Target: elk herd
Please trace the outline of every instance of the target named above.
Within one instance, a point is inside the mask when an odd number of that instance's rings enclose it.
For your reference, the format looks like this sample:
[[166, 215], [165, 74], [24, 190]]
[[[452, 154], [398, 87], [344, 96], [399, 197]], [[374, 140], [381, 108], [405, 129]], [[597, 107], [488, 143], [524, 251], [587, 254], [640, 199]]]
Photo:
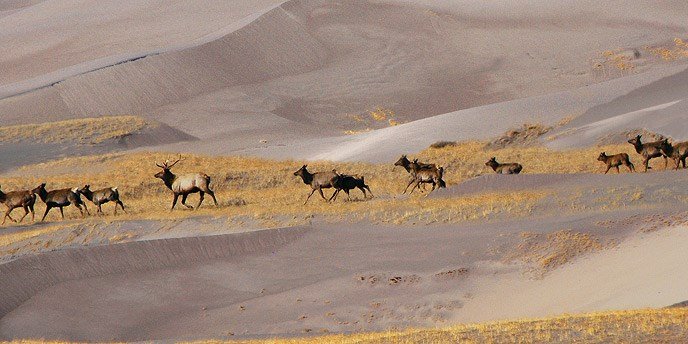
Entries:
[[[58, 208], [63, 220], [65, 207], [72, 205], [78, 209], [83, 217], [91, 214], [81, 196], [94, 204], [99, 214], [103, 214], [102, 205], [110, 202], [114, 204], [114, 212], [116, 216], [118, 207], [126, 212], [117, 187], [108, 187], [92, 190], [88, 184], [81, 187], [57, 189], [48, 191], [45, 182], [33, 189], [9, 192], [5, 193], [0, 186], [0, 203], [4, 203], [7, 208], [2, 221], [3, 226], [8, 218], [14, 222], [20, 222], [30, 213], [33, 221], [35, 216], [34, 206], [38, 197], [45, 205], [45, 211], [41, 219], [43, 222], [51, 209]], [[364, 199], [374, 196], [363, 175], [352, 175], [342, 174], [334, 170], [327, 172], [310, 172], [306, 164], [292, 174], [298, 177], [312, 189], [304, 202], [304, 206], [316, 191], [327, 202], [335, 201], [340, 191], [346, 193], [347, 199], [351, 200], [350, 191], [358, 188], [363, 194]], [[211, 177], [204, 173], [194, 173], [179, 175], [174, 174], [171, 169], [182, 160], [181, 157], [173, 162], [155, 163], [161, 170], [153, 176], [160, 179], [173, 195], [170, 211], [174, 210], [180, 195], [182, 205], [194, 210], [192, 205], [186, 204], [187, 196], [197, 192], [200, 196], [195, 209], [200, 207], [206, 194], [213, 198], [214, 205], [218, 205], [214, 192], [210, 187]], [[650, 170], [649, 163], [651, 159], [663, 157], [667, 169], [669, 157], [674, 161], [675, 169], [681, 167], [685, 168], [688, 155], [688, 142], [670, 143], [667, 139], [651, 142], [642, 142], [642, 136], [638, 135], [628, 141], [643, 159], [644, 171]], [[443, 179], [444, 168], [435, 164], [419, 162], [418, 159], [410, 160], [403, 154], [394, 164], [405, 169], [410, 178], [402, 194], [412, 194], [416, 189], [423, 190], [428, 183], [432, 186], [428, 195], [436, 189], [447, 187]], [[597, 159], [606, 165], [605, 175], [612, 167], [619, 173], [619, 167], [623, 165], [632, 173], [636, 170], [627, 153], [611, 155], [601, 152]], [[484, 164], [498, 174], [519, 174], [524, 167], [518, 163], [500, 163], [493, 157]], [[18, 221], [11, 217], [11, 211], [21, 207], [25, 212]], [[334, 189], [333, 195], [326, 199], [322, 189]]]

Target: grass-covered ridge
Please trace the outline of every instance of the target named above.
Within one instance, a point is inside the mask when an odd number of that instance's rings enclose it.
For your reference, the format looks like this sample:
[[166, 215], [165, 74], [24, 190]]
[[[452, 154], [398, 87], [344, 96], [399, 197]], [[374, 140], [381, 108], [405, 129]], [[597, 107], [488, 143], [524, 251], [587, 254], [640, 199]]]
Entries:
[[151, 125], [150, 123], [139, 117], [135, 116], [107, 116], [105, 117], [75, 119], [53, 122], [8, 126], [0, 126], [0, 142], [16, 142], [27, 141], [47, 143], [76, 142], [82, 144], [97, 144], [109, 140], [114, 139], [131, 134]]

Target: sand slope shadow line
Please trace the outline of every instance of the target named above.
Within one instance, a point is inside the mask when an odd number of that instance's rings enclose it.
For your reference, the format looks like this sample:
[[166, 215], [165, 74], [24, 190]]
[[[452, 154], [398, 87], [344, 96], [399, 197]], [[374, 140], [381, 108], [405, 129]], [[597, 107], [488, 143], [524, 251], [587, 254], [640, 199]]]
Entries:
[[187, 266], [202, 262], [245, 255], [270, 252], [284, 246], [301, 238], [312, 229], [308, 227], [292, 227], [240, 233], [193, 237], [160, 239], [55, 251], [19, 259], [0, 265], [0, 319], [37, 293], [51, 286], [66, 281], [122, 273], [147, 271], [176, 266]]

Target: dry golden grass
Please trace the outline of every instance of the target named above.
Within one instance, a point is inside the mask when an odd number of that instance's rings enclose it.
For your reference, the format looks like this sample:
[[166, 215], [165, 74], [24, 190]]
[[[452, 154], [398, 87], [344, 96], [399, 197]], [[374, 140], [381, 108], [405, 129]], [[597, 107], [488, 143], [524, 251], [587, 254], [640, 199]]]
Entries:
[[[561, 316], [545, 318], [462, 325], [435, 329], [408, 329], [410, 330], [320, 336], [304, 338], [223, 341], [215, 340], [196, 341], [188, 343], [207, 344], [232, 343], [239, 344], [373, 344], [391, 343], [400, 344], [423, 343], [683, 343], [688, 336], [688, 308], [666, 308], [623, 311], [613, 311]], [[55, 344], [68, 343], [63, 341], [33, 340], [15, 340], [7, 343], [22, 344], [45, 343]]]
[[603, 312], [578, 315], [564, 315], [550, 318], [495, 322], [494, 323], [461, 325], [439, 329], [411, 330], [324, 336], [307, 338], [277, 339], [239, 341], [204, 341], [195, 343], [285, 344], [310, 343], [363, 344], [392, 343], [402, 344], [413, 343], [624, 343], [683, 343], [688, 336], [688, 308], [670, 308], [668, 309], [653, 309]]
[[574, 232], [570, 230], [561, 230], [556, 232], [546, 233], [541, 233], [525, 232], [521, 233], [521, 243], [517, 246], [513, 252], [507, 255], [506, 259], [510, 261], [517, 260], [527, 263], [531, 268], [530, 272], [539, 277], [550, 271], [575, 259], [579, 256], [601, 250], [609, 246], [609, 244], [603, 244], [598, 238], [591, 234], [585, 233]]
[[142, 129], [150, 124], [141, 118], [134, 116], [108, 116], [110, 117], [89, 118], [77, 119], [37, 124], [20, 125], [0, 127], [0, 142], [15, 142], [29, 140], [36, 142], [47, 143], [72, 142], [95, 144], [127, 135]]
[[[113, 204], [105, 204], [104, 209], [108, 216], [82, 220], [75, 208], [64, 209], [69, 221], [50, 229], [23, 229], [3, 237], [1, 248], [13, 243], [42, 240], [34, 237], [69, 229], [80, 223], [141, 219], [172, 220], [198, 216], [227, 218], [227, 228], [250, 226], [268, 228], [309, 224], [314, 220], [328, 222], [368, 222], [380, 224], [409, 225], [457, 222], [530, 215], [546, 195], [547, 191], [517, 192], [497, 192], [465, 195], [447, 198], [427, 198], [417, 192], [410, 197], [400, 195], [410, 177], [406, 171], [390, 164], [342, 163], [320, 162], [308, 164], [311, 171], [328, 171], [336, 167], [340, 173], [356, 173], [364, 175], [376, 198], [362, 202], [359, 190], [352, 190], [353, 202], [346, 202], [344, 193], [335, 203], [324, 203], [316, 193], [305, 207], [302, 203], [311, 189], [292, 173], [303, 163], [296, 161], [274, 161], [243, 157], [220, 157], [188, 156], [173, 169], [176, 174], [200, 171], [212, 176], [211, 184], [221, 205], [216, 208], [208, 197], [199, 211], [189, 211], [179, 204], [174, 212], [169, 212], [173, 194], [153, 174], [159, 170], [154, 163], [172, 157], [158, 153], [123, 154], [122, 153], [66, 159], [24, 167], [10, 175], [0, 177], [0, 183], [5, 191], [32, 188], [45, 181], [49, 190], [90, 184], [94, 188], [117, 186], [128, 211], [115, 217], [111, 216]], [[524, 165], [524, 173], [564, 173], [601, 172], [604, 165], [594, 160], [602, 149], [610, 153], [631, 152], [631, 145], [622, 145], [564, 151], [551, 151], [542, 147], [513, 147], [495, 150], [485, 150], [483, 142], [467, 142], [439, 149], [430, 148], [418, 154], [421, 161], [438, 163], [446, 168], [445, 179], [450, 186], [484, 173], [494, 173], [483, 164], [490, 156], [495, 156], [501, 161], [518, 161]], [[53, 210], [45, 221], [59, 221], [59, 211]], [[38, 220], [42, 215], [44, 206], [39, 200], [36, 208]], [[189, 204], [196, 205], [198, 195], [189, 197]], [[126, 237], [112, 237], [113, 241], [130, 240]], [[326, 196], [331, 195], [332, 190], [326, 190]], [[95, 211], [94, 206], [87, 202], [91, 210]]]

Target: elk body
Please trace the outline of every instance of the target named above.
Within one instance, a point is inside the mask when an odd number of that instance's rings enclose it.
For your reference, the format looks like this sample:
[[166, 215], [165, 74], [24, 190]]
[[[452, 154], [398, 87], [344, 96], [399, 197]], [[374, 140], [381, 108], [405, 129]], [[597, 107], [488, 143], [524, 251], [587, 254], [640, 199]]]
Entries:
[[43, 222], [48, 213], [53, 208], [59, 208], [63, 220], [64, 218], [63, 208], [72, 205], [78, 208], [82, 216], [85, 217], [84, 210], [90, 215], [90, 214], [86, 206], [80, 198], [78, 188], [66, 189], [62, 189], [47, 191], [45, 188], [46, 183], [42, 183], [40, 186], [33, 190], [46, 205], [46, 210], [41, 220]]
[[680, 142], [675, 144], [671, 144], [667, 141], [664, 141], [664, 145], [662, 146], [662, 150], [665, 154], [673, 159], [675, 163], [675, 169], [677, 170], [682, 165], [683, 168], [686, 168], [686, 160], [688, 157], [688, 142]]
[[432, 184], [432, 188], [430, 191], [430, 193], [436, 189], [436, 187], [441, 188], [445, 188], [446, 184], [443, 179], [443, 173], [444, 169], [443, 167], [435, 168], [423, 168], [415, 159], [410, 166], [413, 172], [412, 173], [413, 178], [409, 183], [405, 189], [403, 193], [405, 193], [409, 186], [414, 185], [409, 194], [414, 193], [412, 192], [422, 184]]
[[2, 225], [4, 225], [8, 217], [12, 222], [17, 222], [10, 215], [13, 210], [17, 208], [24, 208], [25, 213], [18, 222], [20, 222], [31, 212], [33, 222], [35, 216], [34, 209], [34, 205], [36, 200], [36, 196], [32, 190], [16, 191], [5, 193], [0, 190], [0, 203], [3, 203], [8, 207], [3, 218]]
[[607, 167], [605, 174], [607, 174], [612, 167], [616, 168], [617, 173], [620, 173], [619, 166], [623, 165], [627, 167], [631, 173], [635, 171], [634, 166], [630, 160], [629, 156], [625, 153], [621, 153], [613, 155], [606, 155], [606, 152], [601, 152], [597, 160], [605, 163]]
[[643, 159], [644, 170], [646, 173], [649, 168], [649, 161], [654, 158], [660, 157], [664, 157], [665, 163], [665, 170], [668, 165], [667, 155], [664, 151], [668, 143], [666, 140], [662, 140], [653, 142], [643, 143], [641, 140], [642, 135], [638, 135], [627, 142], [633, 145], [637, 153], [641, 155]]
[[306, 204], [315, 191], [318, 191], [324, 201], [329, 201], [324, 195], [322, 189], [326, 189], [334, 187], [335, 180], [338, 178], [338, 174], [334, 172], [320, 172], [310, 173], [307, 169], [307, 165], [303, 165], [300, 169], [293, 173], [294, 175], [302, 178], [304, 184], [309, 185], [312, 189], [305, 202], [304, 201], [304, 205]]
[[347, 199], [351, 201], [350, 194], [350, 190], [357, 188], [362, 191], [364, 198], [368, 198], [367, 197], [366, 189], [370, 194], [373, 198], [373, 194], [368, 185], [365, 183], [364, 176], [337, 174], [334, 170], [332, 171], [338, 175], [334, 182], [333, 186], [335, 190], [329, 201], [335, 201], [337, 196], [339, 192], [343, 190], [347, 195]]
[[155, 164], [163, 170], [154, 175], [155, 178], [161, 179], [168, 188], [173, 192], [174, 196], [170, 212], [174, 209], [180, 195], [182, 196], [182, 204], [188, 208], [193, 209], [193, 206], [186, 204], [187, 195], [198, 192], [200, 196], [196, 210], [200, 207], [204, 199], [205, 193], [209, 194], [213, 199], [216, 206], [219, 206], [214, 193], [210, 188], [211, 178], [204, 173], [193, 173], [178, 176], [171, 172], [171, 168], [181, 160], [181, 158], [170, 164], [168, 160], [161, 164]]
[[90, 185], [85, 185], [84, 187], [78, 190], [84, 197], [93, 203], [97, 206], [97, 212], [103, 214], [101, 205], [110, 202], [114, 202], [114, 215], [118, 214], [117, 213], [117, 206], [119, 205], [123, 211], [127, 212], [126, 211], [122, 202], [119, 197], [119, 193], [116, 187], [111, 187], [99, 189], [94, 191], [90, 190]]
[[496, 173], [501, 174], [519, 174], [522, 170], [522, 165], [518, 163], [498, 163], [495, 157], [493, 157], [485, 163], [485, 165], [491, 167]]

